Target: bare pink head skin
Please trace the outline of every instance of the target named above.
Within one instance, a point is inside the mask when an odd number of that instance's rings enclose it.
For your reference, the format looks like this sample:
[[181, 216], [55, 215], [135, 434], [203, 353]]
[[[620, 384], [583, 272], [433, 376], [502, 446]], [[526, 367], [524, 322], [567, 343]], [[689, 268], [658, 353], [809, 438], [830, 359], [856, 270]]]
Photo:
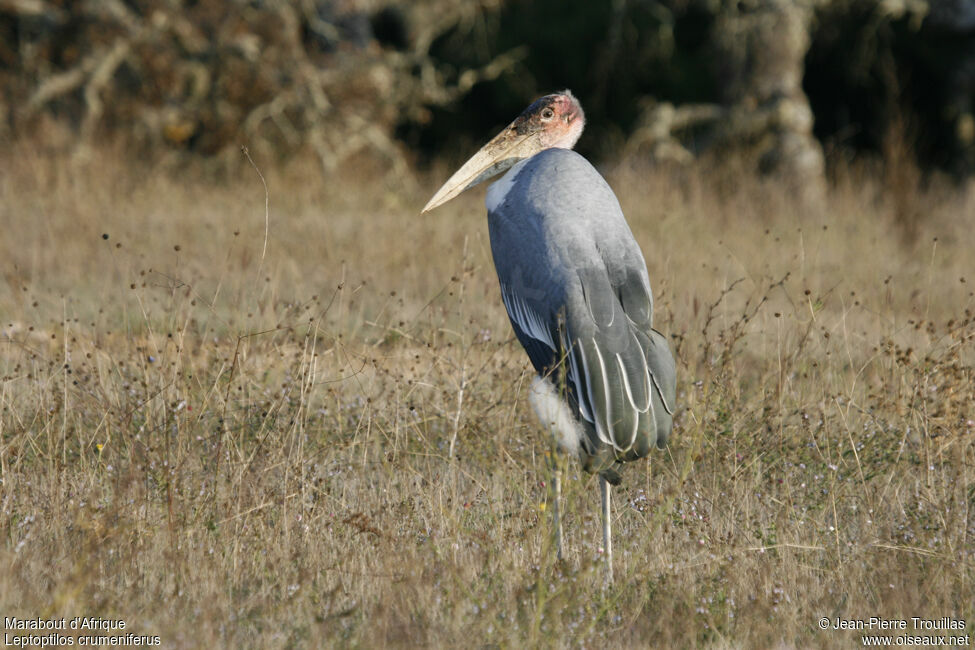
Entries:
[[558, 93], [547, 95], [535, 101], [510, 124], [477, 152], [458, 170], [448, 180], [429, 201], [421, 212], [426, 212], [452, 199], [464, 191], [481, 183], [507, 170], [521, 160], [529, 158], [546, 149], [553, 148], [572, 149], [581, 135], [585, 124], [584, 112], [579, 102], [568, 89]]
[[558, 93], [547, 95], [537, 100], [522, 112], [508, 128], [520, 135], [538, 133], [541, 149], [554, 148], [572, 149], [580, 137], [585, 125], [585, 115], [579, 102], [568, 89]]

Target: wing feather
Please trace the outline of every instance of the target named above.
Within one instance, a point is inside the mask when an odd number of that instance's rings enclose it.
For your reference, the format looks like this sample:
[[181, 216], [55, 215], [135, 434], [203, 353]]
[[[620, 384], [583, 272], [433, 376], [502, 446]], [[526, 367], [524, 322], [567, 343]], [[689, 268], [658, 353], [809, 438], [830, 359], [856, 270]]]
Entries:
[[595, 337], [590, 340], [599, 364], [592, 369], [598, 374], [586, 373], [589, 384], [596, 387], [595, 396], [596, 412], [602, 411], [602, 417], [596, 420], [597, 430], [602, 441], [612, 445], [616, 450], [623, 451], [616, 439], [614, 422], [612, 418], [614, 394], [610, 385], [605, 361]]
[[[622, 377], [625, 390], [630, 406], [637, 413], [645, 413], [647, 409], [638, 407], [635, 402], [629, 380], [627, 376], [627, 371], [622, 358], [618, 352], [615, 356]], [[632, 418], [633, 422], [632, 429], [627, 442], [624, 448], [629, 449], [634, 444], [638, 432], [640, 421], [639, 416]]]
[[502, 283], [501, 288], [502, 299], [512, 321], [516, 322], [523, 332], [548, 346], [553, 352], [557, 351], [550, 328], [550, 324], [545, 322], [541, 316], [519, 295], [509, 287]]
[[[572, 345], [566, 341], [563, 348], [570, 351], [568, 355], [569, 361], [569, 379], [576, 388], [577, 392], [580, 396], [578, 403], [581, 415], [587, 422], [595, 424], [595, 420], [589, 405], [592, 403], [592, 396], [586, 379], [587, 375], [584, 371], [580, 373], [580, 362], [576, 359], [582, 357], [583, 352], [581, 347]], [[582, 359], [583, 369], [586, 360]]]

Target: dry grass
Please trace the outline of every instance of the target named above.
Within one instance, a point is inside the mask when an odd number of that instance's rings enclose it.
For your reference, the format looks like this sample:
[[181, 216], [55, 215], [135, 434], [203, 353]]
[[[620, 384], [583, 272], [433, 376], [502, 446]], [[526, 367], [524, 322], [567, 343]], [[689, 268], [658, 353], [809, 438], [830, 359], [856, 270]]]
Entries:
[[568, 560], [554, 562], [546, 511], [547, 446], [525, 402], [528, 363], [510, 333], [493, 274], [480, 191], [420, 219], [417, 213], [433, 183], [404, 188], [345, 178], [324, 187], [314, 168], [267, 169], [271, 205], [268, 249], [262, 260], [265, 192], [248, 166], [225, 183], [152, 174], [106, 153], [85, 168], [20, 150], [4, 153], [0, 186], [2, 282], [0, 289], [0, 611], [4, 616], [124, 618], [137, 634], [159, 634], [166, 647], [425, 646], [814, 647], [859, 644], [857, 634], [818, 630], [819, 617], [952, 617], [975, 621], [975, 340], [974, 195], [933, 188], [912, 198], [927, 209], [907, 244], [892, 201], [869, 173], [843, 172], [822, 213], [800, 210], [782, 192], [729, 170], [670, 174], [627, 166], [609, 175], [646, 255], [657, 298], [657, 327], [673, 336], [679, 359], [679, 410], [671, 448], [629, 468], [615, 497], [616, 584], [601, 589], [597, 492], [592, 476], [572, 476], [566, 487]]

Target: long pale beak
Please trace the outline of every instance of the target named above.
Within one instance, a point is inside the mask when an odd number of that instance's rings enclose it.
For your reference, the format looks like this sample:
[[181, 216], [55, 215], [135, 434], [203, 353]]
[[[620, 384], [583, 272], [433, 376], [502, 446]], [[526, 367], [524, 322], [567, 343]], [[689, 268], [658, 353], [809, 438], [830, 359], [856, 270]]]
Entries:
[[477, 152], [458, 170], [454, 173], [429, 201], [420, 213], [425, 213], [445, 203], [465, 191], [505, 171], [521, 160], [532, 156], [542, 150], [539, 132], [518, 134], [514, 123], [496, 136]]

